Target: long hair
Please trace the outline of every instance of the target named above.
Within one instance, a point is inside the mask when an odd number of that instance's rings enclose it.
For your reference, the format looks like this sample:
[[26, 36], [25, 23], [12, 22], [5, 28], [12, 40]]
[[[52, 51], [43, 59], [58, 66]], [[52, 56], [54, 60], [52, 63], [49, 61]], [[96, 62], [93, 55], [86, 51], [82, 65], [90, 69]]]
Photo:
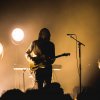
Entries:
[[42, 28], [39, 33], [38, 41], [39, 40], [45, 40], [49, 41], [50, 39], [50, 35], [51, 37], [50, 31], [46, 28]]

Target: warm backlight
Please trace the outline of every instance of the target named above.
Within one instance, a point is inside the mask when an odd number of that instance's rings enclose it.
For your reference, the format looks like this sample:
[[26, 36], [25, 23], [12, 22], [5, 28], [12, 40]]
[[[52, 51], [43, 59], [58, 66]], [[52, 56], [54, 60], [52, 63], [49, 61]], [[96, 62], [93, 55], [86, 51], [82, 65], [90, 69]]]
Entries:
[[24, 36], [24, 33], [22, 29], [18, 28], [17, 28], [13, 30], [12, 34], [12, 38], [16, 41], [18, 41], [18, 42], [23, 40]]

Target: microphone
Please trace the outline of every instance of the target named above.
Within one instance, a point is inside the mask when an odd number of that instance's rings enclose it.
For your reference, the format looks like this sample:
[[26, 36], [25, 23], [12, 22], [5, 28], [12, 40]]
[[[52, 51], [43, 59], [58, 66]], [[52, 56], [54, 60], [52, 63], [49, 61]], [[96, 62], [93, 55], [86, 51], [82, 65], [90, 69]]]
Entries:
[[67, 34], [69, 36], [74, 35], [76, 34]]

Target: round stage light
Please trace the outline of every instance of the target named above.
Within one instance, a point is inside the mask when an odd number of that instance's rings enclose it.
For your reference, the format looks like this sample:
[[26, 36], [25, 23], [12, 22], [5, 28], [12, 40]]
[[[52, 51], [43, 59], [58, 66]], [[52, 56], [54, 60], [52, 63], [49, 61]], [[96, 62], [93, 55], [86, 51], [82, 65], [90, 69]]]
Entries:
[[0, 55], [2, 55], [3, 51], [3, 47], [1, 43], [0, 44]]
[[98, 59], [98, 66], [100, 70], [100, 59]]
[[0, 42], [0, 59], [4, 58], [3, 57], [3, 55], [4, 49], [3, 51], [3, 46]]
[[22, 41], [24, 37], [24, 33], [22, 29], [18, 28], [14, 29], [12, 32], [12, 36], [13, 40], [18, 42]]

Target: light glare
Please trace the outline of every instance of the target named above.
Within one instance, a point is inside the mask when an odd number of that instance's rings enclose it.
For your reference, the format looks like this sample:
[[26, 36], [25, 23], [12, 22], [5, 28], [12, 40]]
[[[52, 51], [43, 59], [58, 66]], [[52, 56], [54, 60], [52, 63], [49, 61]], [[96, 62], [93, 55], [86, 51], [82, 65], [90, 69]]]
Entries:
[[100, 70], [100, 58], [98, 61], [98, 66]]
[[14, 29], [12, 33], [12, 37], [15, 41], [19, 41], [23, 40], [24, 36], [24, 33], [22, 29], [18, 28], [17, 28], [15, 29]]
[[3, 49], [3, 46], [0, 42], [0, 57], [2, 60], [3, 56], [3, 51], [4, 53]]

